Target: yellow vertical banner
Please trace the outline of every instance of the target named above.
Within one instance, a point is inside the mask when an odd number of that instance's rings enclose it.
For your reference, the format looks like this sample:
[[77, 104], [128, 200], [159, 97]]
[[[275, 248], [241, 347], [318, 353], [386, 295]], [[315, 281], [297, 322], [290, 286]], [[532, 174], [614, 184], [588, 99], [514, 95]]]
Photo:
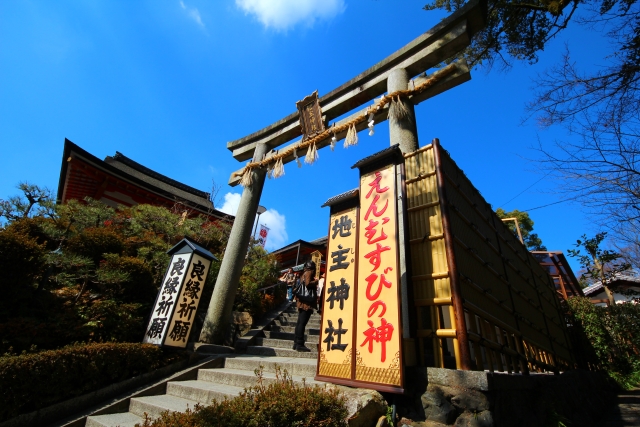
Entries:
[[354, 332], [355, 284], [356, 276], [356, 253], [358, 210], [356, 206], [331, 214], [330, 220], [325, 282], [322, 295], [323, 303], [320, 346], [317, 378], [324, 379], [331, 381], [333, 378], [350, 380], [352, 376], [352, 364], [355, 344], [353, 340]]
[[354, 350], [355, 354], [355, 382], [372, 383], [367, 386], [385, 391], [401, 390], [402, 386], [402, 332], [400, 308], [398, 245], [395, 173], [395, 165], [391, 165], [360, 175], [360, 192], [359, 232], [357, 255], [357, 288]]

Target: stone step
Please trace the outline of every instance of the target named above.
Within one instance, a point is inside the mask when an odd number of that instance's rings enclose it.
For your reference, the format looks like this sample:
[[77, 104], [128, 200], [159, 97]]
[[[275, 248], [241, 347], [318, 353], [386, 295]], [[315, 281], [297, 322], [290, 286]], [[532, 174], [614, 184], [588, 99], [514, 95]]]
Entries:
[[[284, 312], [279, 316], [282, 318], [297, 319], [298, 315], [298, 314], [297, 310], [296, 312]], [[321, 318], [320, 314], [314, 313], [310, 316], [310, 320], [315, 319], [319, 320]]]
[[130, 402], [129, 412], [144, 418], [144, 413], [146, 413], [153, 419], [158, 418], [162, 412], [168, 411], [173, 412], [184, 412], [188, 408], [193, 409], [198, 402], [196, 401], [175, 396], [167, 395], [157, 395], [153, 396], [145, 396], [132, 398]]
[[[295, 309], [289, 309], [282, 312], [280, 315], [297, 317], [299, 312], [298, 309], [294, 308]], [[317, 310], [314, 310], [311, 316], [312, 317], [320, 316], [320, 313], [317, 312]]]
[[[298, 313], [282, 313], [281, 315], [276, 318], [281, 319], [286, 319], [290, 322], [296, 323], [298, 317]], [[314, 314], [310, 317], [310, 321], [320, 321], [322, 317], [318, 314]]]
[[[282, 327], [294, 327], [294, 329], [296, 325], [296, 321], [290, 322], [280, 320], [276, 319], [275, 321], [274, 319], [274, 325]], [[318, 321], [312, 321], [310, 320], [307, 324], [307, 328], [309, 328], [320, 329], [321, 323], [318, 319]]]
[[304, 358], [311, 358], [315, 359], [318, 357], [317, 350], [317, 345], [315, 351], [312, 347], [308, 345], [306, 346], [313, 350], [310, 352], [298, 352], [297, 350], [280, 348], [276, 348], [256, 346], [248, 346], [246, 350], [246, 354], [256, 355], [271, 356], [291, 357]]
[[[295, 326], [284, 326], [272, 325], [271, 327], [271, 331], [280, 332], [284, 332], [295, 333]], [[320, 329], [318, 328], [306, 328], [305, 330], [305, 334], [312, 335], [320, 335]]]
[[[290, 325], [295, 325], [298, 320], [298, 316], [294, 317], [280, 316], [275, 319], [276, 322], [280, 322], [289, 324]], [[315, 319], [309, 319], [309, 323], [313, 322], [314, 323], [320, 323], [320, 317], [319, 317]]]
[[144, 421], [143, 418], [129, 412], [125, 413], [121, 413], [93, 416], [89, 416], [86, 421], [85, 427], [135, 427], [136, 423], [141, 425]]
[[[213, 401], [236, 396], [246, 388], [257, 385], [258, 378], [254, 372], [259, 368], [262, 372], [262, 382], [266, 385], [275, 383], [278, 369], [281, 375], [286, 371], [294, 381], [309, 384], [324, 384], [313, 379], [317, 369], [317, 353], [320, 329], [320, 316], [314, 313], [309, 322], [305, 331], [306, 344], [313, 352], [298, 352], [292, 349], [295, 326], [298, 314], [293, 306], [288, 313], [283, 313], [271, 327], [271, 331], [265, 331], [266, 338], [256, 337], [256, 346], [249, 346], [246, 354], [227, 353], [224, 362], [224, 368], [208, 369], [199, 369], [197, 380], [171, 381], [166, 384], [166, 394], [160, 395], [130, 398], [129, 412], [125, 413], [91, 416], [87, 418], [86, 427], [133, 427], [144, 422], [145, 413], [152, 419], [156, 419], [165, 411], [182, 412], [189, 408], [194, 408], [196, 404], [208, 405]], [[204, 346], [203, 350], [212, 350], [218, 353], [232, 350]]]
[[243, 355], [232, 358], [226, 358], [224, 368], [240, 369], [252, 372], [262, 367], [263, 372], [275, 372], [277, 367], [283, 370], [287, 370], [288, 374], [302, 376], [308, 378], [314, 378], [317, 366], [317, 359], [281, 357], [272, 357]]
[[293, 345], [293, 340], [287, 339], [275, 339], [256, 337], [256, 346], [262, 346], [275, 348], [279, 348], [292, 349]]
[[[278, 317], [283, 318], [289, 319], [293, 321], [297, 321], [298, 315], [298, 313], [289, 314], [285, 313]], [[321, 316], [318, 314], [313, 314], [310, 316], [310, 320], [317, 321], [321, 320]]]
[[[295, 334], [293, 333], [274, 331], [270, 331], [264, 330], [263, 332], [267, 338], [273, 339], [277, 339], [288, 340], [293, 341], [295, 337]], [[309, 337], [306, 333], [304, 336], [305, 340]]]
[[282, 326], [289, 325], [295, 325], [296, 321], [296, 319], [283, 317], [279, 317], [279, 318], [274, 319], [274, 324]]
[[[220, 384], [227, 384], [235, 387], [246, 388], [258, 385], [258, 378], [255, 373], [245, 370], [226, 368], [218, 369], [203, 369], [199, 371], [198, 378], [204, 382], [210, 382]], [[263, 369], [262, 376], [262, 381], [264, 385], [270, 385], [277, 381], [277, 373], [273, 372], [265, 372]], [[302, 384], [304, 377], [306, 384], [321, 384], [313, 380], [313, 376], [304, 376], [289, 374], [294, 382]]]
[[[263, 332], [266, 338], [273, 339], [288, 340], [293, 341], [295, 338], [295, 332], [270, 331], [264, 330]], [[304, 338], [306, 342], [319, 342], [320, 336], [315, 334], [310, 335], [305, 333]], [[290, 344], [293, 345], [293, 342]]]
[[167, 395], [176, 396], [185, 399], [196, 401], [204, 405], [211, 404], [214, 399], [220, 401], [226, 398], [232, 398], [240, 394], [243, 390], [243, 388], [252, 385], [247, 381], [246, 385], [237, 386], [230, 381], [224, 382], [217, 381], [211, 382], [202, 379], [200, 373], [204, 370], [199, 370], [198, 376], [198, 380], [192, 380], [167, 383]]

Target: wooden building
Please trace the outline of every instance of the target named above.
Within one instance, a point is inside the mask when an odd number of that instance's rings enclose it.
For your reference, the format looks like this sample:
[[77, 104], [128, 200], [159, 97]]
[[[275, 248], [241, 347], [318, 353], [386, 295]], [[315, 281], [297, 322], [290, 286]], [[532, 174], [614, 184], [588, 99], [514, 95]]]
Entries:
[[319, 272], [324, 271], [324, 262], [326, 261], [327, 249], [327, 238], [326, 236], [312, 241], [298, 240], [288, 245], [274, 251], [271, 253], [277, 257], [280, 269], [285, 270], [292, 267], [295, 271], [302, 270], [303, 264], [307, 261], [312, 259], [312, 254], [317, 251], [320, 252], [323, 261], [320, 266]]
[[583, 291], [562, 251], [531, 251], [532, 255], [537, 259], [539, 263], [549, 274], [552, 278], [555, 286], [556, 291], [559, 297], [564, 300], [576, 296], [584, 296]]
[[[614, 298], [616, 304], [626, 303], [632, 301], [640, 295], [640, 278], [629, 274], [620, 273], [608, 283], [608, 287], [612, 290]], [[609, 306], [609, 300], [606, 294], [603, 284], [599, 281], [583, 289], [584, 296], [588, 297], [593, 304], [600, 306]]]
[[215, 209], [210, 199], [210, 194], [181, 183], [154, 171], [138, 163], [118, 152], [113, 156], [108, 156], [102, 161], [69, 140], [65, 139], [57, 197], [57, 203], [65, 203], [71, 199], [84, 200], [87, 196], [113, 207], [120, 205], [129, 207], [139, 204], [147, 204], [165, 207], [180, 212], [186, 212], [188, 216], [206, 215], [212, 221], [221, 221], [232, 222], [234, 217]]

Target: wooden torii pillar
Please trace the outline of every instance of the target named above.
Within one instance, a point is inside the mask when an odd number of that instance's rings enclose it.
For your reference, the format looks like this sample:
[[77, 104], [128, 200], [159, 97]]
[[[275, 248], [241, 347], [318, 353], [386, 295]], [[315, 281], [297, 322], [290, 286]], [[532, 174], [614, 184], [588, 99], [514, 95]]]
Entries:
[[[469, 45], [472, 36], [485, 26], [485, 0], [473, 0], [431, 29], [356, 77], [320, 98], [319, 102], [325, 124], [381, 96], [397, 90], [413, 89], [434, 76], [424, 74], [427, 70], [457, 55]], [[200, 337], [201, 342], [220, 344], [224, 341], [253, 225], [267, 171], [258, 168], [251, 171], [253, 184], [244, 189]], [[227, 147], [238, 161], [260, 161], [276, 154], [279, 147], [302, 136], [298, 111], [265, 128], [248, 136], [228, 143]], [[391, 145], [399, 143], [403, 152], [411, 152], [418, 148], [417, 134], [413, 106], [471, 79], [467, 63], [463, 60], [457, 60], [454, 70], [422, 92], [412, 95], [404, 100], [409, 107], [411, 113], [402, 121], [392, 121], [390, 128]], [[374, 122], [379, 123], [388, 119], [388, 105], [374, 113]], [[366, 113], [366, 107], [334, 124], [338, 126]], [[229, 185], [237, 186], [241, 179], [241, 170], [231, 174]], [[331, 144], [331, 137], [315, 143], [319, 150]], [[356, 131], [367, 129], [367, 120], [356, 125]], [[279, 150], [287, 150], [299, 144], [299, 139]], [[345, 139], [347, 131], [335, 134], [337, 140]], [[296, 157], [292, 154], [283, 159], [283, 163], [294, 161]], [[302, 149], [297, 152], [299, 157], [305, 156], [307, 149]], [[403, 308], [403, 318], [407, 308]]]

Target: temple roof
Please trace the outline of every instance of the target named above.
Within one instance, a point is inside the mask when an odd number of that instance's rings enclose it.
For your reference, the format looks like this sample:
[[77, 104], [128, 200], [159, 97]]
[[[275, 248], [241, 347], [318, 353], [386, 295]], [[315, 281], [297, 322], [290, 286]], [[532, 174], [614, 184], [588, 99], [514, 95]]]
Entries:
[[116, 154], [112, 157], [108, 155], [105, 159], [106, 163], [142, 180], [155, 186], [175, 192], [178, 190], [183, 193], [194, 196], [194, 201], [201, 203], [209, 203], [210, 194], [206, 192], [191, 187], [152, 170], [142, 165], [127, 157], [116, 150]]
[[326, 260], [326, 255], [328, 236], [325, 236], [311, 241], [307, 241], [300, 239], [274, 251], [272, 253], [277, 258], [281, 268], [298, 267], [307, 260], [313, 252], [318, 251], [322, 253], [324, 259]]
[[[610, 280], [608, 286], [614, 288], [640, 288], [640, 278], [633, 276], [620, 273]], [[587, 287], [583, 289], [584, 296], [590, 296], [603, 289], [603, 285], [601, 281], [598, 281]]]
[[170, 208], [180, 205], [192, 211], [189, 215], [204, 214], [210, 217], [233, 222], [233, 217], [215, 209], [208, 193], [179, 182], [146, 167], [118, 152], [113, 156], [107, 156], [104, 161], [89, 153], [66, 138], [65, 141], [57, 197], [58, 204], [73, 199], [83, 200], [87, 196], [114, 207], [119, 205], [132, 206], [143, 203]]

